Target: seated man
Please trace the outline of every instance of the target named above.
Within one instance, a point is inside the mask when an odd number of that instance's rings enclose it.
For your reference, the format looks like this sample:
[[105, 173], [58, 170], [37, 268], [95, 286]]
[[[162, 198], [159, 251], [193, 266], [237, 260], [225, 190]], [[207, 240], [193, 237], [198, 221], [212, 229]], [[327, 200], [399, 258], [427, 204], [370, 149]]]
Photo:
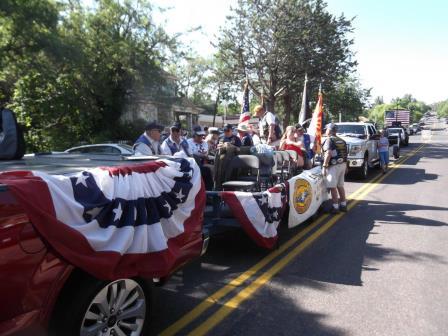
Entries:
[[219, 131], [217, 127], [210, 127], [209, 129], [209, 133], [206, 137], [205, 140], [207, 143], [209, 147], [209, 155], [214, 156], [216, 153], [219, 137]]
[[212, 172], [211, 168], [207, 165], [208, 151], [208, 145], [204, 138], [205, 134], [201, 126], [195, 126], [193, 129], [193, 138], [189, 139], [188, 138], [189, 150], [197, 162], [200, 168], [202, 177], [205, 185], [206, 190], [213, 190], [213, 179]]
[[252, 141], [252, 137], [249, 133], [249, 129], [247, 125], [245, 124], [240, 124], [237, 126], [238, 136], [242, 142], [242, 146], [250, 146], [250, 147], [254, 146], [253, 139]]
[[220, 148], [227, 144], [230, 144], [237, 147], [241, 147], [242, 144], [240, 138], [233, 134], [233, 132], [232, 125], [228, 124], [226, 124], [223, 129], [224, 133], [219, 140], [218, 147], [219, 148]]
[[189, 151], [195, 158], [195, 159], [201, 163], [204, 163], [207, 158], [209, 148], [207, 142], [204, 140], [205, 134], [201, 126], [195, 126], [193, 129], [193, 137], [189, 139], [188, 140], [189, 147]]
[[175, 122], [170, 128], [170, 136], [164, 140], [161, 146], [162, 154], [167, 155], [173, 155], [178, 152], [183, 151], [187, 157], [192, 155], [189, 149], [189, 145], [187, 141], [181, 136], [181, 123]]
[[165, 128], [155, 121], [152, 121], [147, 124], [145, 128], [145, 132], [137, 139], [133, 147], [136, 155], [144, 155], [142, 156], [151, 155], [158, 155], [162, 154], [160, 144], [161, 131]]

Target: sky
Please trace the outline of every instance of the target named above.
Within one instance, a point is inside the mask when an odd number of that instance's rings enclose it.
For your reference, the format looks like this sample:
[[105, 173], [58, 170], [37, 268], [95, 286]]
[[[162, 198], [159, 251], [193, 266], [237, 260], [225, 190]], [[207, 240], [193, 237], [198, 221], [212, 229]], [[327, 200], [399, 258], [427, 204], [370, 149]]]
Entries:
[[[382, 96], [385, 102], [408, 93], [428, 104], [448, 99], [448, 1], [438, 0], [328, 0], [328, 11], [337, 16], [343, 14], [347, 18], [353, 18], [354, 33], [351, 37], [356, 41], [353, 47], [358, 63], [357, 74], [364, 88], [372, 88], [372, 97]], [[230, 6], [236, 6], [237, 0], [153, 0], [152, 3], [170, 9], [154, 17], [160, 22], [164, 22], [165, 29], [171, 33], [183, 32], [200, 25], [203, 31], [185, 35], [182, 40], [187, 43], [201, 55], [207, 56], [213, 53], [211, 42], [215, 40], [221, 26], [225, 24], [226, 17], [230, 12]]]

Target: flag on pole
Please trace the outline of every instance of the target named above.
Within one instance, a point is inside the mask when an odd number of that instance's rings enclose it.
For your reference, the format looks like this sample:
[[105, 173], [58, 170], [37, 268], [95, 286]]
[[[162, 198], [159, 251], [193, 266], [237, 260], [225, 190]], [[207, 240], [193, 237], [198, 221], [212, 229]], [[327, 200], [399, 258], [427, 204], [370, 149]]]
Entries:
[[318, 101], [316, 106], [308, 129], [308, 134], [314, 139], [315, 153], [321, 153], [321, 139], [323, 119], [323, 95], [319, 87]]
[[87, 170], [71, 175], [51, 175], [36, 171], [16, 171], [0, 173], [0, 183], [5, 184], [25, 211], [36, 229], [46, 240], [51, 247], [67, 261], [100, 279], [115, 279], [121, 277], [143, 276], [147, 278], [156, 277], [166, 277], [186, 260], [199, 255], [202, 247], [202, 222], [205, 203], [205, 193], [199, 168], [194, 159], [175, 159], [149, 162], [116, 167], [104, 167]]
[[249, 107], [249, 93], [248, 82], [247, 79], [244, 87], [243, 96], [242, 108], [240, 117], [239, 122], [239, 124], [243, 124], [248, 125], [251, 117]]
[[302, 125], [308, 118], [309, 113], [309, 108], [307, 90], [307, 83], [308, 79], [307, 78], [307, 74], [305, 74], [305, 79], [303, 92], [302, 97], [301, 109], [299, 115], [298, 122]]

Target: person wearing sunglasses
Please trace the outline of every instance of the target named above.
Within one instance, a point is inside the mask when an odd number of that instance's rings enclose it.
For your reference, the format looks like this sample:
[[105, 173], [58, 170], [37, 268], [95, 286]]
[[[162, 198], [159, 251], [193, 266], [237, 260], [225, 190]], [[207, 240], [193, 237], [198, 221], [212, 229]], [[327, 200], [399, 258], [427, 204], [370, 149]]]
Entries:
[[158, 155], [162, 154], [161, 149], [160, 143], [161, 133], [165, 126], [160, 125], [155, 121], [150, 121], [145, 127], [145, 131], [136, 141], [133, 146], [134, 151], [135, 155], [148, 156], [154, 155]]
[[191, 156], [191, 152], [190, 152], [188, 143], [181, 135], [182, 128], [180, 122], [175, 122], [170, 128], [170, 135], [162, 142], [161, 148], [162, 154], [167, 155], [174, 155], [175, 153], [183, 151], [187, 156]]

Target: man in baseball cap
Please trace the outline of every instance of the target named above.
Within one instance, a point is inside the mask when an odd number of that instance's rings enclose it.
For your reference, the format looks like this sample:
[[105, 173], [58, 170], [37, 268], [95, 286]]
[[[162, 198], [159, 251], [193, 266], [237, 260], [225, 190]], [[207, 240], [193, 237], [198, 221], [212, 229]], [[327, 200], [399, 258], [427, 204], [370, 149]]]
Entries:
[[134, 144], [133, 148], [136, 155], [158, 155], [162, 154], [161, 152], [160, 143], [161, 133], [165, 126], [159, 124], [157, 121], [151, 121], [146, 124], [145, 128], [145, 132], [138, 138]]
[[224, 133], [221, 137], [218, 144], [218, 148], [220, 148], [225, 145], [228, 144], [235, 145], [233, 146], [241, 147], [242, 144], [240, 138], [233, 134], [233, 128], [231, 124], [225, 124], [223, 128]]
[[180, 122], [174, 122], [170, 128], [170, 136], [166, 138], [163, 142], [161, 146], [162, 153], [165, 155], [173, 155], [178, 152], [182, 151], [188, 156], [190, 156], [189, 146], [187, 142], [181, 135], [182, 128]]

